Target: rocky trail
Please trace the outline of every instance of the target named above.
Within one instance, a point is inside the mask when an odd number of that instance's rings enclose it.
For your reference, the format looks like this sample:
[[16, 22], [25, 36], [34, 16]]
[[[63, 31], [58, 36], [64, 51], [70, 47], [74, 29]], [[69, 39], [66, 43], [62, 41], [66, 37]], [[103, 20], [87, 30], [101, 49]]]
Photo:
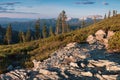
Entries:
[[9, 72], [5, 74], [1, 74], [0, 76], [0, 80], [120, 80], [120, 58], [119, 54], [108, 54], [105, 49], [103, 45], [99, 43], [88, 45], [90, 44], [82, 44], [74, 43], [70, 43], [65, 47], [56, 51], [52, 54], [50, 58], [47, 59], [42, 62], [34, 60], [33, 59], [34, 67], [34, 68], [30, 70], [24, 69], [19, 69], [12, 71]]
[[52, 53], [52, 55], [47, 59], [41, 62], [42, 61], [33, 60], [34, 67], [30, 70], [26, 69], [17, 69], [4, 74], [1, 74], [0, 76], [0, 80], [120, 80], [120, 54], [116, 54], [108, 53], [106, 49], [107, 45], [108, 47], [108, 42], [107, 42], [110, 35], [113, 35], [113, 32], [108, 32], [108, 38], [104, 38], [105, 35], [106, 37], [106, 33], [101, 30], [99, 30], [96, 35], [95, 37], [91, 35], [87, 38], [88, 43], [79, 44], [77, 43], [76, 42], [67, 44], [66, 47], [64, 47]]

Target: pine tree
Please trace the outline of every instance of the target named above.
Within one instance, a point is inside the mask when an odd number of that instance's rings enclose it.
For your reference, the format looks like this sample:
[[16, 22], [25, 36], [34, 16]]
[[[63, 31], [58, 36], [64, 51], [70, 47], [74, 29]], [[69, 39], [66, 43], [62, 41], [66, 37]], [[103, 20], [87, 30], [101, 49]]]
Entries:
[[111, 16], [111, 11], [109, 11], [108, 16], [109, 19]]
[[67, 24], [67, 32], [70, 32], [71, 31], [70, 26], [71, 25]]
[[115, 16], [115, 10], [113, 10], [113, 16]]
[[61, 18], [61, 14], [60, 14], [57, 20], [56, 29], [56, 34], [60, 34], [62, 31], [62, 23]]
[[61, 14], [61, 19], [62, 17], [61, 21], [62, 19], [62, 33], [65, 33], [66, 32], [66, 28], [67, 24], [66, 21], [67, 19], [66, 12], [63, 10]]
[[29, 28], [26, 33], [26, 40], [27, 42], [31, 40], [31, 33]]
[[7, 44], [10, 44], [12, 41], [12, 28], [10, 23], [9, 26], [7, 28], [5, 38], [7, 42]]
[[85, 21], [83, 17], [81, 24], [81, 27], [85, 27]]
[[95, 15], [93, 21], [94, 19], [94, 23], [96, 23], [97, 22], [96, 17]]
[[117, 14], [117, 10], [115, 10], [115, 17]]
[[42, 32], [43, 32], [43, 38], [46, 38], [47, 36], [47, 29], [46, 24], [44, 24]]
[[22, 32], [20, 30], [18, 34], [20, 44], [22, 41], [23, 43], [22, 36]]
[[55, 35], [53, 31], [53, 29], [54, 28], [50, 27], [49, 34], [50, 36], [54, 36]]
[[1, 29], [3, 29], [1, 24], [0, 27], [1, 32], [0, 33], [3, 40], [4, 37], [4, 31]]
[[39, 39], [40, 37], [40, 20], [39, 18], [36, 22], [35, 27], [35, 39]]
[[66, 27], [67, 27], [66, 19], [67, 20], [66, 12], [63, 10], [59, 15], [57, 21], [56, 30], [56, 34], [58, 34], [65, 33], [67, 29]]
[[105, 13], [104, 19], [107, 19], [107, 17]]
[[22, 37], [22, 41], [25, 42], [26, 42], [26, 40], [24, 32], [21, 32]]

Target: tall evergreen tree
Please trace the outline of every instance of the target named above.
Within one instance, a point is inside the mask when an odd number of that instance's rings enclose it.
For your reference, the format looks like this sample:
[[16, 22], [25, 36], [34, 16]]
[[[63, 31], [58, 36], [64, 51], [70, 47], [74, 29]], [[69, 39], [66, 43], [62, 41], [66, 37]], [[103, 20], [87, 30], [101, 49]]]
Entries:
[[12, 41], [12, 28], [10, 23], [7, 28], [5, 38], [7, 42], [7, 44], [10, 44]]
[[60, 14], [57, 20], [56, 27], [56, 34], [60, 34], [62, 31], [61, 19]]
[[67, 23], [66, 22], [67, 18], [66, 13], [64, 10], [59, 14], [57, 21], [56, 30], [56, 34], [59, 34], [67, 32], [66, 31]]
[[44, 24], [42, 32], [43, 34], [43, 38], [46, 38], [47, 36], [47, 29], [46, 24]]
[[117, 15], [117, 10], [115, 10], [115, 15]]
[[81, 27], [85, 27], [85, 21], [83, 17], [81, 24]]
[[36, 22], [35, 27], [35, 39], [39, 39], [40, 37], [40, 20], [39, 18]]
[[22, 41], [23, 43], [22, 36], [22, 32], [20, 30], [18, 34], [20, 44]]
[[31, 32], [29, 28], [26, 33], [26, 40], [27, 42], [31, 40]]
[[95, 24], [97, 22], [96, 17], [95, 15], [93, 20]]
[[116, 15], [116, 11], [114, 9], [113, 11], [113, 16], [115, 16]]
[[67, 32], [70, 32], [71, 31], [70, 26], [71, 25], [67, 24]]
[[66, 21], [67, 19], [66, 12], [63, 10], [61, 14], [62, 26], [62, 33], [65, 33], [66, 31], [67, 24]]
[[111, 11], [109, 11], [108, 16], [109, 19], [111, 16]]
[[55, 35], [53, 31], [53, 29], [54, 28], [50, 27], [49, 34], [50, 36], [54, 36]]
[[22, 41], [25, 42], [26, 42], [26, 38], [24, 32], [21, 32], [22, 37]]
[[104, 19], [107, 19], [107, 17], [105, 13]]

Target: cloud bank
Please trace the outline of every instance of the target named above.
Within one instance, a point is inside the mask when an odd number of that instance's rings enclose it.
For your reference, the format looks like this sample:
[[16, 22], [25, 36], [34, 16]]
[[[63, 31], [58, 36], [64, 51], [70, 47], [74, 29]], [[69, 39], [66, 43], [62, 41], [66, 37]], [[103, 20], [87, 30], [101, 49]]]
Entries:
[[85, 0], [83, 1], [79, 1], [74, 3], [76, 4], [80, 4], [85, 5], [94, 4], [96, 2]]
[[3, 3], [0, 3], [0, 5], [6, 5], [11, 6], [16, 4], [20, 4], [22, 2], [7, 2]]
[[109, 5], [109, 3], [105, 2], [103, 2], [103, 5]]

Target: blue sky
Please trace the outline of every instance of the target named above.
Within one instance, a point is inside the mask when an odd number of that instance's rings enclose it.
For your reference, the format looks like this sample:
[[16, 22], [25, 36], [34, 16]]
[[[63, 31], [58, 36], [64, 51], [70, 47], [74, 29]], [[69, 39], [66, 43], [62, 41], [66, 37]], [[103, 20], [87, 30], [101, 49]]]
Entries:
[[0, 17], [4, 17], [21, 18], [56, 18], [62, 10], [65, 10], [68, 17], [72, 17], [79, 18], [84, 16], [95, 15], [105, 15], [103, 14], [108, 13], [109, 10], [118, 10], [116, 11], [120, 12], [120, 0], [0, 0]]

